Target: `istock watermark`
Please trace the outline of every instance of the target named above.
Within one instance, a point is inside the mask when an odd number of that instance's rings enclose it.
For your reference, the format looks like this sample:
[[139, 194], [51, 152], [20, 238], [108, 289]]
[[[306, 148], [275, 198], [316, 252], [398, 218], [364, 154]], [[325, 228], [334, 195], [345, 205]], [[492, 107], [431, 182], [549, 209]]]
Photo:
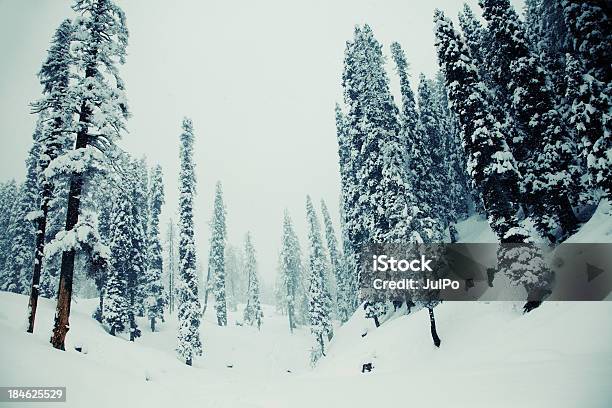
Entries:
[[562, 244], [554, 248], [529, 244], [375, 244], [365, 246], [358, 256], [358, 271], [360, 288], [367, 293], [380, 294], [387, 291], [390, 299], [407, 295], [411, 292], [416, 296], [427, 292], [426, 298], [444, 300], [496, 300], [511, 301], [536, 300], [579, 301], [612, 300], [612, 243], [598, 244]]

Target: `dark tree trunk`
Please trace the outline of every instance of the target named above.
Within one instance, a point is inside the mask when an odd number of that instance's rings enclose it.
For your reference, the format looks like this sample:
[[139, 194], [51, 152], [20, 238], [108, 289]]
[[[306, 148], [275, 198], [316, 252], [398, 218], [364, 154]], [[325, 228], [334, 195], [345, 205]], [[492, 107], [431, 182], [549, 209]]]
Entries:
[[52, 186], [47, 182], [45, 182], [42, 194], [41, 206], [42, 214], [38, 219], [37, 224], [36, 239], [35, 256], [32, 280], [32, 284], [28, 308], [29, 312], [28, 317], [28, 328], [26, 332], [33, 333], [38, 301], [40, 280], [41, 275], [44, 252], [46, 229], [48, 209], [48, 204], [52, 194]]
[[[51, 342], [54, 348], [58, 349], [65, 350], [65, 337], [69, 329], [69, 321], [71, 302], [74, 270], [75, 250], [71, 249], [63, 252], [62, 257], [55, 322]], [[73, 173], [71, 177], [68, 201], [67, 218], [65, 227], [66, 231], [71, 231], [78, 221], [83, 179], [81, 173]], [[83, 127], [78, 133], [75, 149], [84, 148], [87, 146], [87, 128]], [[89, 118], [88, 109], [83, 103], [81, 117], [85, 116]], [[82, 119], [81, 122], [87, 122], [88, 119]]]
[[192, 366], [192, 358], [188, 358], [187, 360], [186, 358], [186, 365], [191, 366]]
[[373, 317], [375, 325], [376, 328], [380, 327], [380, 323], [378, 317], [379, 316], [374, 315]]
[[[74, 271], [75, 250], [63, 251], [61, 266], [57, 305], [53, 333], [50, 341], [54, 348], [58, 349], [65, 350], [65, 338], [69, 328], [69, 321]], [[78, 222], [81, 195], [83, 184], [83, 178], [82, 173], [73, 172], [70, 179], [70, 186], [67, 207], [67, 212], [65, 228], [66, 231], [71, 231]], [[87, 147], [89, 141], [88, 126], [92, 112], [86, 101], [81, 104], [79, 118], [79, 127], [76, 138], [75, 149], [83, 149]], [[85, 77], [88, 78], [94, 77], [96, 73], [94, 67], [91, 66], [86, 68]], [[91, 85], [87, 88], [91, 91]]]
[[152, 317], [150, 321], [151, 329], [152, 332], [155, 332], [156, 328], [156, 321], [155, 317]]
[[437, 333], [435, 319], [433, 308], [429, 307], [428, 308], [429, 315], [430, 321], [430, 325], [431, 333], [434, 344], [436, 347], [440, 347], [441, 341]]
[[578, 219], [575, 215], [568, 196], [567, 194], [561, 194], [560, 213], [560, 223], [562, 227], [563, 231], [563, 235], [561, 240], [564, 240], [571, 235], [576, 231], [579, 223]]
[[527, 313], [539, 307], [542, 303], [542, 301], [528, 301], [523, 307], [523, 312], [526, 313]]
[[104, 296], [104, 292], [103, 288], [100, 288], [99, 293], [99, 316], [100, 322], [103, 322], [103, 312]]

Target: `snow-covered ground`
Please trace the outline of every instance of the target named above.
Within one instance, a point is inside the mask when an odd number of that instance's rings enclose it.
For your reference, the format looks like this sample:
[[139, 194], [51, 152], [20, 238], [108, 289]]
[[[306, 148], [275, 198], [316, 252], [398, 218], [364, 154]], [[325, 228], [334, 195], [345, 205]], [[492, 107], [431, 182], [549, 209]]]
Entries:
[[[307, 330], [299, 330], [290, 336], [285, 317], [276, 315], [271, 307], [265, 309], [266, 319], [261, 331], [232, 324], [224, 328], [216, 327], [209, 314], [201, 331], [205, 346], [205, 356], [196, 360], [195, 367], [187, 367], [175, 357], [176, 319], [172, 316], [160, 326], [161, 332], [151, 333], [142, 320], [143, 336], [134, 343], [107, 334], [90, 316], [95, 301], [75, 301], [66, 353], [52, 349], [48, 342], [53, 316], [53, 302], [43, 299], [35, 335], [24, 333], [23, 317], [27, 301], [25, 296], [0, 292], [0, 385], [67, 386], [67, 407], [143, 406], [148, 407], [357, 407], [394, 406], [398, 403], [423, 406], [518, 407], [609, 407], [612, 403], [610, 380], [612, 376], [612, 302], [548, 303], [527, 315], [522, 315], [520, 305], [507, 302], [489, 303], [444, 303], [435, 309], [442, 346], [438, 349], [432, 345], [427, 314], [422, 311], [392, 319], [375, 331], [369, 320], [356, 316], [346, 325], [338, 329], [327, 355], [314, 370], [308, 367], [307, 351], [310, 341]], [[374, 368], [371, 373], [361, 374], [361, 364], [372, 361]], [[75, 346], [83, 347], [83, 352], [76, 352]]]
[[[205, 353], [190, 368], [176, 358], [176, 316], [169, 316], [156, 333], [151, 333], [143, 318], [139, 322], [144, 335], [133, 344], [122, 337], [111, 337], [91, 316], [97, 301], [77, 299], [74, 303], [66, 352], [54, 350], [48, 342], [54, 313], [54, 302], [44, 299], [40, 303], [35, 334], [25, 334], [25, 316], [27, 297], [0, 291], [0, 386], [67, 386], [67, 403], [51, 404], [66, 407], [122, 407], [126, 406], [159, 407], [367, 407], [390, 406], [515, 407], [612, 407], [612, 323], [612, 302], [549, 302], [524, 316], [520, 304], [511, 302], [446, 302], [435, 309], [438, 331], [443, 343], [439, 349], [432, 344], [427, 313], [419, 310], [408, 315], [397, 314], [376, 330], [358, 311], [346, 325], [339, 327], [326, 355], [313, 370], [308, 364], [309, 332], [306, 327], [290, 335], [286, 317], [277, 315], [272, 306], [265, 306], [263, 330], [235, 325], [240, 313], [230, 314], [228, 327], [216, 327], [212, 311], [208, 311], [201, 329]], [[600, 206], [592, 220], [577, 233], [574, 242], [612, 242], [612, 223], [609, 210]], [[492, 235], [483, 219], [471, 218], [458, 227], [463, 242], [488, 242]], [[361, 374], [361, 365], [373, 363], [373, 372]]]

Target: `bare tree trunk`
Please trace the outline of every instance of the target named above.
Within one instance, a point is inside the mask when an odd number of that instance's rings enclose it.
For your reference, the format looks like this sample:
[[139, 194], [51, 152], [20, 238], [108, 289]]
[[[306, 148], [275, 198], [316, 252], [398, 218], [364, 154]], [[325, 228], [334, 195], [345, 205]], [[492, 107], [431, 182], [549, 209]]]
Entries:
[[429, 316], [430, 320], [430, 325], [431, 333], [434, 344], [436, 347], [440, 347], [441, 341], [437, 333], [435, 319], [434, 312], [432, 307], [428, 307]]
[[156, 321], [155, 317], [152, 317], [150, 321], [151, 327], [152, 332], [155, 332], [156, 328]]
[[28, 328], [26, 332], [33, 333], [38, 301], [40, 280], [41, 275], [44, 252], [46, 229], [48, 209], [48, 204], [52, 194], [52, 186], [47, 182], [45, 182], [43, 189], [41, 204], [42, 215], [38, 219], [37, 224], [36, 239], [35, 256], [33, 273], [32, 278], [32, 284], [28, 308]]
[[[63, 252], [62, 257], [60, 277], [58, 293], [58, 297], [53, 334], [50, 341], [54, 348], [58, 349], [65, 350], [65, 338], [69, 328], [69, 321], [73, 282], [75, 253], [74, 249]], [[71, 231], [78, 222], [80, 202], [83, 184], [83, 178], [81, 173], [75, 172], [71, 175], [65, 231]], [[81, 106], [81, 112], [79, 118], [80, 127], [76, 139], [75, 149], [82, 149], [87, 147], [89, 137], [87, 124], [89, 120], [91, 113], [90, 109], [85, 102]], [[93, 76], [93, 74], [85, 76]]]

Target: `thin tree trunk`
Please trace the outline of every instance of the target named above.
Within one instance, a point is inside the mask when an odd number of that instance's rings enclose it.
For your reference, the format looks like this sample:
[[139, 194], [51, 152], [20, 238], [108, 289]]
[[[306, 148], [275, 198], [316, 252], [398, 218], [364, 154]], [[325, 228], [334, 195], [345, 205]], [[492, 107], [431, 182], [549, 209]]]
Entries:
[[45, 182], [43, 189], [41, 204], [42, 215], [38, 218], [36, 236], [36, 242], [34, 266], [32, 278], [32, 284], [28, 308], [28, 328], [26, 332], [33, 333], [38, 302], [40, 281], [44, 252], [46, 229], [48, 209], [48, 204], [52, 194], [52, 186], [47, 182]]
[[579, 222], [573, 211], [568, 195], [566, 193], [562, 193], [560, 199], [561, 199], [560, 208], [561, 211], [560, 216], [560, 221], [563, 231], [563, 235], [562, 240], [568, 237], [576, 231]]
[[440, 347], [441, 341], [437, 333], [435, 319], [433, 308], [429, 307], [428, 308], [430, 323], [431, 333], [434, 344], [436, 347]]
[[[71, 249], [63, 252], [61, 266], [57, 305], [53, 333], [50, 341], [54, 348], [58, 349], [65, 350], [65, 338], [69, 328], [69, 321], [71, 302], [74, 270], [75, 250]], [[83, 178], [82, 173], [73, 172], [70, 179], [70, 186], [67, 207], [67, 212], [65, 228], [66, 231], [71, 231], [78, 222], [81, 195], [83, 184]], [[82, 102], [79, 117], [79, 128], [76, 139], [75, 150], [86, 148], [89, 140], [88, 129], [88, 124], [90, 123], [91, 111], [87, 102]], [[95, 75], [95, 71], [91, 66], [86, 69], [85, 77], [90, 78]], [[91, 85], [87, 88], [91, 91]]]
[[151, 326], [152, 333], [153, 332], [155, 332], [156, 328], [156, 321], [155, 317], [152, 317], [150, 322]]
[[[74, 269], [75, 252], [74, 248], [63, 252], [62, 257], [60, 277], [58, 293], [58, 297], [53, 334], [51, 338], [51, 343], [55, 349], [65, 350], [65, 338], [69, 328], [69, 321], [72, 293]], [[66, 227], [66, 231], [71, 231], [78, 221], [80, 202], [83, 181], [81, 173], [74, 173], [71, 177], [68, 205]], [[78, 132], [76, 148], [84, 148], [87, 144], [87, 135], [86, 129]], [[83, 109], [87, 109], [84, 105]]]
[[100, 315], [99, 313], [100, 322], [103, 322], [103, 317], [104, 291], [103, 287], [101, 287], [99, 291], [99, 305]]

